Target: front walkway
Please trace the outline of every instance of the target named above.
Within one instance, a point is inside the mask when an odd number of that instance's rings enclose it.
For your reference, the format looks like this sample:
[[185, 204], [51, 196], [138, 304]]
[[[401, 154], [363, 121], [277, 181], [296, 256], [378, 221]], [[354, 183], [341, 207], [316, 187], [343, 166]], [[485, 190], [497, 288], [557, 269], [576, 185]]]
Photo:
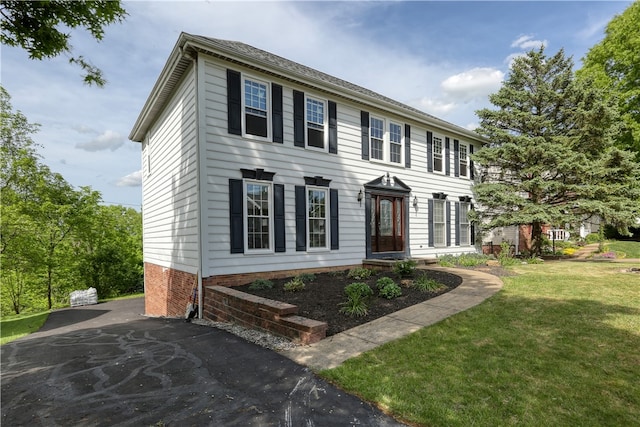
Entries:
[[442, 295], [332, 336], [313, 344], [283, 351], [283, 354], [299, 364], [305, 365], [317, 371], [337, 367], [346, 360], [393, 340], [403, 337], [420, 329], [438, 322], [452, 315], [466, 310], [480, 303], [500, 290], [504, 283], [497, 277], [487, 273], [471, 270], [429, 266], [427, 269], [445, 271], [462, 277], [463, 282], [453, 290]]

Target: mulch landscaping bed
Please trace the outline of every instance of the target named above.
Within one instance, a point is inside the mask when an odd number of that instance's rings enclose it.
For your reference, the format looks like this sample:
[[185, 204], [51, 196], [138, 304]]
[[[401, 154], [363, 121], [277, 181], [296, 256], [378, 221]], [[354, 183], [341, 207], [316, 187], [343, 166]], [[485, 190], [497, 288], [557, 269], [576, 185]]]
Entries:
[[[445, 272], [430, 270], [417, 270], [412, 277], [401, 279], [390, 271], [378, 271], [369, 278], [364, 280], [359, 280], [347, 277], [348, 270], [317, 274], [314, 280], [305, 282], [305, 289], [296, 292], [284, 291], [282, 286], [292, 278], [272, 280], [275, 285], [270, 289], [252, 290], [249, 284], [233, 288], [243, 292], [270, 299], [289, 303], [298, 306], [299, 310], [298, 315], [316, 320], [328, 323], [327, 337], [432, 298], [447, 292], [461, 284], [462, 280], [459, 276]], [[352, 317], [340, 312], [341, 304], [347, 300], [344, 290], [346, 286], [355, 282], [366, 282], [374, 291], [374, 295], [369, 302], [367, 315], [360, 317]], [[402, 296], [392, 299], [388, 299], [377, 296], [376, 280], [386, 276], [391, 277], [402, 289]], [[423, 274], [447, 287], [438, 292], [423, 292], [408, 286], [407, 280], [412, 280]]]

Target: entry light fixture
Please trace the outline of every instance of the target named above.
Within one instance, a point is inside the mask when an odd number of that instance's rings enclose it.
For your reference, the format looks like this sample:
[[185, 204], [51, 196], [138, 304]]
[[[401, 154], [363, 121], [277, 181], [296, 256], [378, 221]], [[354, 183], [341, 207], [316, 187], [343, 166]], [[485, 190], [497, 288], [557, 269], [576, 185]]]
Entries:
[[417, 208], [418, 206], [418, 200], [417, 196], [414, 196], [413, 203], [414, 208]]
[[358, 194], [357, 196], [357, 200], [361, 206], [361, 204], [363, 198], [363, 194], [362, 189], [360, 189]]

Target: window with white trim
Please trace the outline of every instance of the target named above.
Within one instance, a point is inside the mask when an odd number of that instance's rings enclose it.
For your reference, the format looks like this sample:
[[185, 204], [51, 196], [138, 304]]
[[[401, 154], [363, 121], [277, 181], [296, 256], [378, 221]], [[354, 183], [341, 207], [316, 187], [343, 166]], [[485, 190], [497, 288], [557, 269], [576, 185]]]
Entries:
[[324, 150], [326, 147], [325, 137], [326, 133], [325, 130], [327, 124], [326, 121], [326, 103], [323, 101], [309, 97], [306, 98], [306, 116], [307, 138], [307, 146], [312, 147], [319, 148]]
[[384, 160], [384, 120], [374, 117], [370, 117], [370, 144], [371, 158], [378, 160]]
[[460, 214], [459, 223], [459, 229], [460, 233], [459, 240], [461, 246], [465, 246], [470, 244], [470, 224], [468, 215], [470, 204], [465, 202], [460, 202], [459, 207], [459, 216]]
[[272, 251], [273, 218], [272, 209], [272, 188], [270, 183], [250, 181], [245, 181], [245, 228], [247, 251]]
[[443, 141], [442, 137], [433, 135], [433, 170], [439, 172], [443, 172]]
[[433, 238], [434, 246], [439, 247], [446, 246], [446, 235], [445, 212], [445, 200], [434, 200], [433, 218], [434, 240]]
[[329, 208], [328, 210], [329, 190], [328, 188], [307, 187], [307, 196], [308, 246], [309, 249], [328, 249], [328, 220]]
[[269, 134], [269, 84], [252, 78], [245, 78], [243, 87], [244, 97], [244, 128], [246, 134], [253, 135], [260, 137], [268, 138]]
[[460, 143], [459, 148], [459, 175], [462, 177], [468, 177], [468, 145]]
[[399, 164], [402, 163], [402, 125], [390, 121], [389, 128], [389, 138], [390, 162]]

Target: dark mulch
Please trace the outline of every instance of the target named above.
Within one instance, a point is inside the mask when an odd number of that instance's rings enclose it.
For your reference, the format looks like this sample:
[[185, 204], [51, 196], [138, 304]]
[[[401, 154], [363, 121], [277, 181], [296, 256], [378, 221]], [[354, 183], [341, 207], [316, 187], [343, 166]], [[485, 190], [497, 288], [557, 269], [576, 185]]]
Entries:
[[[273, 279], [274, 286], [270, 289], [258, 290], [249, 289], [250, 285], [245, 285], [234, 289], [270, 299], [289, 303], [298, 306], [300, 316], [328, 323], [327, 337], [432, 298], [447, 292], [458, 286], [463, 281], [460, 277], [446, 272], [427, 270], [417, 270], [413, 277], [404, 279], [399, 278], [391, 272], [377, 272], [368, 279], [364, 280], [356, 280], [347, 277], [348, 270], [328, 273], [315, 274], [315, 280], [305, 282], [305, 289], [297, 292], [287, 292], [283, 290], [283, 285], [291, 279]], [[340, 312], [340, 304], [348, 300], [344, 291], [346, 286], [355, 282], [364, 282], [371, 286], [375, 294], [369, 303], [367, 315], [360, 317], [352, 317]], [[402, 296], [392, 299], [377, 297], [376, 281], [385, 276], [391, 277], [402, 289]], [[406, 280], [415, 279], [419, 275], [425, 275], [446, 286], [443, 290], [436, 293], [432, 292], [423, 292], [407, 286]]]

